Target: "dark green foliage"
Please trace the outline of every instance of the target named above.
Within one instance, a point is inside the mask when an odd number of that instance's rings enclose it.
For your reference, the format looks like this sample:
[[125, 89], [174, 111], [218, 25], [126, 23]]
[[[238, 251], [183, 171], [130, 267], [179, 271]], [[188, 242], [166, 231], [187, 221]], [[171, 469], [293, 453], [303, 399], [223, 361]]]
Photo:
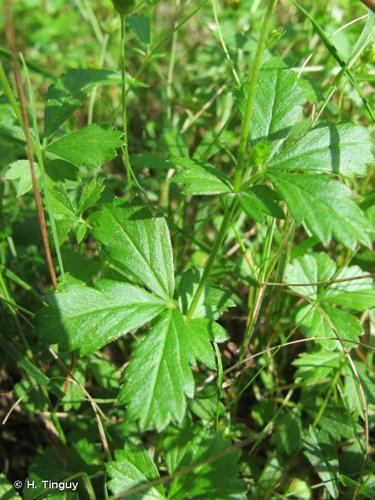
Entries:
[[371, 454], [374, 444], [375, 379], [373, 372], [375, 304], [373, 239], [375, 232], [375, 196], [372, 188], [374, 99], [373, 16], [358, 2], [335, 0], [298, 3], [292, 0], [111, 1], [38, 2], [24, 0], [13, 3], [17, 43], [25, 59], [21, 74], [26, 93], [35, 170], [47, 223], [47, 232], [59, 289], [52, 289], [40, 231], [31, 174], [13, 79], [10, 51], [1, 29], [0, 70], [0, 417], [2, 421], [0, 498], [99, 499], [103, 498], [223, 500], [277, 498], [375, 498], [375, 467]]

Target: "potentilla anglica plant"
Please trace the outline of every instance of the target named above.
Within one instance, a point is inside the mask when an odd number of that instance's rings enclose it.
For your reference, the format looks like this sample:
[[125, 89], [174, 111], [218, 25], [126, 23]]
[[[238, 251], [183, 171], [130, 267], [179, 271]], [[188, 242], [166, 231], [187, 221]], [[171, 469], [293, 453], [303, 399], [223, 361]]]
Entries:
[[[8, 1], [7, 30], [10, 51], [0, 52], [0, 146], [5, 153], [0, 161], [0, 347], [4, 354], [0, 378], [5, 396], [0, 405], [4, 429], [4, 472], [0, 476], [0, 493], [16, 499], [12, 483], [29, 499], [50, 497], [55, 483], [70, 498], [204, 499], [277, 498], [374, 498], [374, 466], [371, 456], [375, 384], [373, 373], [373, 332], [375, 297], [373, 278], [374, 195], [371, 189], [373, 98], [371, 92], [374, 15], [359, 3], [349, 7], [345, 0], [317, 1], [311, 9], [294, 1], [268, 0], [173, 2], [94, 1], [78, 0], [71, 5], [58, 1], [37, 12]], [[39, 193], [48, 217], [43, 233], [56, 290], [52, 291], [35, 226], [38, 222], [32, 191]], [[21, 57], [13, 90], [13, 64]]]

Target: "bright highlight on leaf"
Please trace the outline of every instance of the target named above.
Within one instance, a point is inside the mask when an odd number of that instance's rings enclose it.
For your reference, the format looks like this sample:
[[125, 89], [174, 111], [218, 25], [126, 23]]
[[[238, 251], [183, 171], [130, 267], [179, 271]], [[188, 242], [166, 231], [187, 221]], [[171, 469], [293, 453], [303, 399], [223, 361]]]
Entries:
[[42, 310], [38, 316], [38, 327], [45, 343], [58, 343], [63, 350], [79, 350], [81, 355], [93, 352], [132, 330], [141, 327], [158, 315], [165, 307], [163, 301], [134, 285], [105, 280], [96, 282], [96, 288], [73, 285], [66, 290], [55, 294], [49, 298], [50, 306]]

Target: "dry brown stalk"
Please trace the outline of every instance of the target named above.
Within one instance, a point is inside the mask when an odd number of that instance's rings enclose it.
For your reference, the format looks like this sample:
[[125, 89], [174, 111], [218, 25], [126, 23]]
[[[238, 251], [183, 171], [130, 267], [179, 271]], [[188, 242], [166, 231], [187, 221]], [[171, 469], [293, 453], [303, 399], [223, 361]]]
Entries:
[[6, 37], [10, 49], [13, 69], [16, 85], [22, 119], [22, 126], [24, 131], [26, 142], [26, 150], [31, 172], [32, 182], [38, 217], [49, 272], [54, 289], [57, 290], [58, 288], [57, 280], [52, 258], [43, 206], [35, 168], [33, 150], [33, 144], [30, 132], [29, 121], [27, 111], [27, 102], [22, 80], [19, 59], [19, 53], [17, 48], [16, 37], [12, 13], [12, 7], [11, 0], [6, 0], [5, 4], [6, 24]]

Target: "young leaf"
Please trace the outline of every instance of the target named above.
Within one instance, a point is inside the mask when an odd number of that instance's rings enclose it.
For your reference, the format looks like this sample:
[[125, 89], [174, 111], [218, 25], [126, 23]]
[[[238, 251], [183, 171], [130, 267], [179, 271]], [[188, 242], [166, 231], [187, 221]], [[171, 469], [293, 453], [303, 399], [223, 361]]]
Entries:
[[96, 289], [72, 284], [66, 291], [61, 291], [48, 297], [49, 307], [45, 307], [37, 315], [38, 330], [44, 342], [49, 343], [58, 343], [62, 350], [79, 350], [82, 355], [93, 352], [132, 330], [140, 327], [160, 314], [165, 307], [163, 301], [147, 292], [143, 289], [133, 285], [106, 280], [96, 282]]
[[125, 374], [125, 384], [120, 393], [119, 399], [128, 405], [128, 412], [131, 419], [139, 420], [141, 428], [145, 430], [154, 427], [159, 431], [165, 428], [171, 421], [181, 422], [184, 417], [186, 408], [186, 397], [192, 397], [194, 390], [194, 381], [189, 363], [190, 353], [190, 343], [185, 333], [184, 320], [181, 314], [173, 308], [164, 313], [151, 330], [136, 348], [133, 358]]
[[246, 499], [246, 490], [245, 483], [238, 478], [239, 474], [239, 467], [237, 463], [239, 456], [239, 450], [230, 447], [230, 441], [218, 432], [213, 434], [209, 431], [196, 432], [194, 438], [186, 445], [184, 456], [180, 462], [179, 469], [194, 466], [191, 471], [174, 479], [170, 487], [168, 494], [168, 499], [179, 500], [185, 500], [187, 491], [191, 498], [210, 500], [225, 499]]
[[338, 498], [339, 494], [338, 484], [339, 474], [339, 465], [336, 448], [332, 441], [332, 439], [325, 431], [316, 432], [313, 427], [310, 427], [309, 433], [304, 440], [304, 453], [314, 468], [332, 498]]
[[175, 175], [172, 179], [173, 182], [180, 183], [185, 185], [183, 192], [184, 194], [199, 195], [213, 195], [231, 192], [232, 188], [230, 181], [224, 174], [210, 165], [187, 158], [172, 158], [171, 163], [177, 167], [183, 168], [182, 172]]
[[349, 188], [339, 182], [324, 175], [306, 175], [269, 171], [267, 175], [281, 196], [287, 203], [294, 218], [298, 224], [304, 222], [307, 227], [323, 244], [327, 245], [333, 236], [346, 247], [353, 249], [358, 242], [370, 246], [371, 242], [368, 234], [369, 224], [363, 213], [353, 199]]
[[278, 194], [266, 186], [256, 185], [246, 191], [242, 191], [238, 193], [238, 197], [240, 205], [243, 210], [249, 217], [257, 222], [262, 223], [265, 221], [265, 217], [268, 216], [284, 219], [284, 214], [282, 210], [274, 201], [279, 199]]
[[102, 192], [103, 192], [104, 188], [103, 180], [94, 178], [89, 182], [84, 184], [81, 192], [79, 200], [78, 209], [79, 213], [82, 214], [87, 210], [96, 204], [99, 199]]
[[110, 261], [123, 270], [131, 280], [146, 287], [161, 297], [166, 299], [173, 297], [174, 285], [173, 255], [168, 227], [164, 218], [152, 218], [145, 212], [144, 207], [139, 208], [139, 212], [134, 214], [135, 209], [113, 205], [105, 205], [100, 211], [92, 215], [90, 220], [94, 226], [93, 235], [96, 241], [100, 243]]
[[278, 170], [301, 171], [316, 171], [342, 175], [349, 178], [366, 175], [366, 165], [373, 161], [372, 144], [368, 133], [364, 127], [348, 123], [339, 125], [330, 123], [318, 127], [308, 132], [300, 139], [282, 151], [267, 164], [272, 171]]
[[52, 154], [77, 166], [84, 166], [92, 168], [98, 167], [105, 161], [109, 161], [116, 157], [116, 149], [122, 147], [122, 139], [121, 141], [122, 132], [103, 127], [96, 124], [94, 124], [67, 135], [49, 145], [47, 149], [48, 153]]
[[[115, 460], [107, 464], [107, 473], [111, 479], [108, 484], [108, 486], [114, 495], [125, 495], [127, 491], [131, 489], [159, 478], [159, 473], [154, 463], [144, 448], [140, 445], [134, 445], [126, 442], [124, 450], [115, 450]], [[132, 500], [139, 500], [164, 499], [166, 498], [162, 484], [150, 487], [147, 487], [140, 491], [132, 494], [127, 494], [126, 497]]]
[[[254, 109], [250, 126], [251, 136], [251, 140], [254, 145], [261, 140], [267, 140], [272, 143], [270, 147], [269, 154], [271, 156], [277, 151], [285, 140], [293, 125], [302, 117], [303, 105], [306, 101], [308, 97], [307, 93], [304, 87], [298, 79], [296, 73], [281, 67], [277, 68], [270, 68], [264, 67], [260, 73], [257, 83], [254, 105]], [[239, 100], [239, 106], [242, 116], [244, 112], [245, 101], [243, 98]], [[246, 86], [244, 86], [244, 94], [246, 94]]]

